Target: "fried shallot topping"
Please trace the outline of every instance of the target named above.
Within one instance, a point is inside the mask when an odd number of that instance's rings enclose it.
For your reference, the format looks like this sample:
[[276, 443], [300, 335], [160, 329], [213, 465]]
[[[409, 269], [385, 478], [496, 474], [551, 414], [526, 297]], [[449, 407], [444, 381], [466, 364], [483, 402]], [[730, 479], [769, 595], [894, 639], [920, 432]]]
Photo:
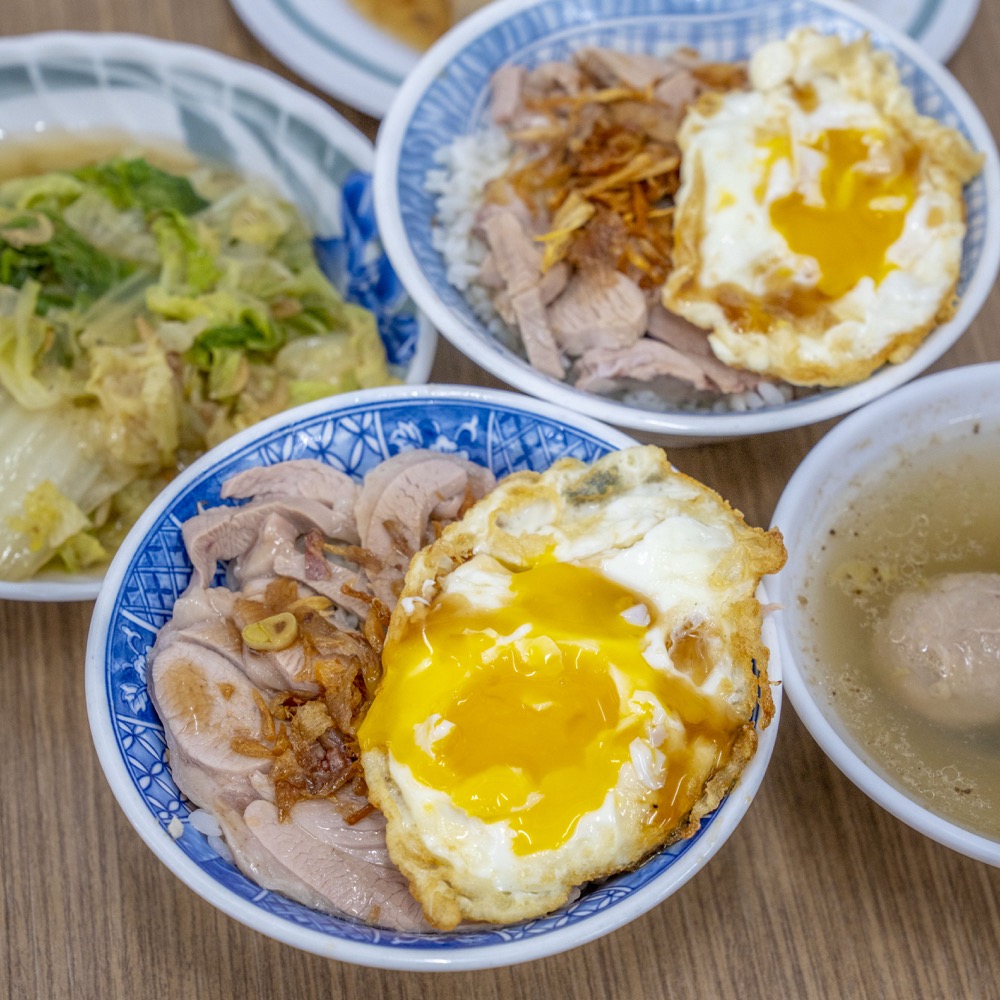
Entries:
[[370, 811], [355, 731], [366, 713], [381, 676], [381, 651], [390, 612], [378, 598], [352, 591], [350, 595], [364, 599], [370, 608], [359, 631], [341, 628], [326, 613], [332, 604], [327, 598], [315, 596], [300, 599], [295, 581], [280, 576], [270, 583], [260, 600], [239, 599], [233, 615], [244, 636], [266, 635], [276, 622], [294, 621], [292, 642], [276, 646], [262, 641], [254, 648], [262, 652], [286, 652], [303, 658], [302, 676], [311, 680], [319, 691], [313, 695], [291, 690], [277, 692], [267, 701], [259, 691], [253, 692], [261, 714], [258, 737], [237, 736], [230, 741], [234, 752], [273, 761], [269, 774], [280, 819], [287, 819], [295, 802], [313, 798], [330, 798], [353, 824]]
[[580, 88], [571, 92], [525, 92], [521, 122], [507, 132], [516, 149], [511, 168], [487, 187], [486, 202], [509, 203], [512, 194], [524, 202], [547, 230], [537, 238], [543, 245], [543, 272], [565, 259], [582, 270], [592, 264], [611, 265], [645, 289], [661, 286], [671, 268], [673, 197], [680, 184], [680, 151], [675, 138], [687, 104], [705, 91], [725, 91], [746, 85], [745, 70], [732, 64], [697, 62], [639, 88], [618, 83], [605, 86], [588, 58], [576, 58], [574, 66], [580, 77]]

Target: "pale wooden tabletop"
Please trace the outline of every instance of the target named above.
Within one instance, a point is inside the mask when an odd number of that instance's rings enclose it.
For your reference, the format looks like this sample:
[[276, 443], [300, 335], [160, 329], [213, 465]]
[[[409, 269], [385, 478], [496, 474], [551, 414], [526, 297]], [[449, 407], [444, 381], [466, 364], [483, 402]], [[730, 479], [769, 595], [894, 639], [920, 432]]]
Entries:
[[[628, 998], [987, 998], [1000, 997], [1000, 870], [967, 859], [916, 834], [869, 801], [828, 762], [785, 700], [777, 745], [765, 782], [744, 821], [706, 869], [655, 910], [602, 940], [549, 959], [498, 971], [434, 974], [382, 972], [324, 960], [271, 941], [219, 913], [171, 875], [134, 833], [108, 789], [91, 744], [84, 700], [83, 664], [91, 604], [50, 605], [0, 601], [0, 700], [6, 718], [0, 730], [0, 937], [7, 949], [0, 963], [0, 999], [179, 998], [279, 1000], [318, 997], [463, 998], [477, 997]], [[2, 0], [0, 32], [14, 34], [57, 29], [140, 32], [209, 46], [297, 79], [253, 40], [224, 0]], [[757, 524], [767, 525], [783, 485], [812, 442], [831, 425], [670, 453], [675, 465], [715, 487]], [[950, 66], [1000, 135], [1000, 3], [983, 0], [977, 21]], [[979, 318], [937, 368], [1000, 358], [1000, 298], [995, 289]], [[432, 380], [498, 385], [442, 342]], [[372, 136], [377, 123], [341, 106], [344, 115]]]

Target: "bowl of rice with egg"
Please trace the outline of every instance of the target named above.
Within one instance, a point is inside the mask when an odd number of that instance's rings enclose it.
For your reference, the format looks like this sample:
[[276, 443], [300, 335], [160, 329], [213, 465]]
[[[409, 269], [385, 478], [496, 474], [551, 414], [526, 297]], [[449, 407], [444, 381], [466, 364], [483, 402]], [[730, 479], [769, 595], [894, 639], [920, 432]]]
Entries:
[[715, 492], [672, 468], [663, 449], [521, 393], [433, 385], [370, 389], [305, 404], [240, 432], [188, 468], [148, 508], [113, 561], [92, 621], [86, 664], [88, 710], [97, 753], [116, 798], [142, 839], [174, 874], [221, 911], [272, 938], [326, 957], [379, 968], [453, 970], [508, 966], [577, 947], [620, 927], [664, 901], [703, 868], [738, 827], [763, 779], [779, 728], [781, 675], [765, 581], [786, 559], [780, 532], [751, 526]]
[[409, 291], [443, 334], [477, 364], [518, 389], [620, 426], [691, 444], [801, 426], [848, 412], [916, 376], [948, 349], [973, 320], [993, 283], [1000, 260], [997, 153], [989, 129], [960, 85], [911, 41], [853, 5], [827, 0], [788, 4], [735, 0], [707, 5], [685, 0], [650, 6], [636, 2], [545, 3], [502, 0], [452, 29], [416, 66], [380, 129], [375, 176], [376, 210], [388, 253]]

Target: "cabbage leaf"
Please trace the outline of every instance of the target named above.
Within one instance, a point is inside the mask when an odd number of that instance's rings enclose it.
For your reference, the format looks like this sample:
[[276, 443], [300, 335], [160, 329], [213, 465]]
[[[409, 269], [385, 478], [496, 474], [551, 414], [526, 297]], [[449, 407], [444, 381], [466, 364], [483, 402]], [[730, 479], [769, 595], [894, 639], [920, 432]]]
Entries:
[[122, 211], [137, 207], [147, 212], [159, 210], [192, 215], [209, 206], [209, 201], [199, 195], [187, 177], [160, 169], [142, 158], [118, 159], [86, 166], [73, 172], [74, 177], [99, 189], [115, 207]]
[[200, 453], [239, 430], [292, 405], [334, 393], [393, 381], [373, 313], [346, 301], [319, 267], [309, 226], [297, 209], [264, 185], [203, 164], [189, 175], [167, 171], [143, 158], [119, 159], [0, 183], [0, 441], [0, 579], [24, 579], [53, 561], [75, 570], [106, 561], [154, 494]]

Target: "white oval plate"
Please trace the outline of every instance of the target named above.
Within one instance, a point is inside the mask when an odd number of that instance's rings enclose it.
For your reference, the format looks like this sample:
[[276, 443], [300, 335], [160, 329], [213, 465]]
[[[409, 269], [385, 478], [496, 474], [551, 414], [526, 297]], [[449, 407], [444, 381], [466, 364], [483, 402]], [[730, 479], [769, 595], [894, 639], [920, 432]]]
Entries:
[[[268, 51], [303, 78], [330, 95], [375, 118], [383, 117], [405, 76], [416, 63], [421, 53], [388, 34], [358, 12], [348, 0], [230, 0], [232, 7], [247, 28]], [[858, 4], [918, 41], [932, 57], [946, 62], [962, 42], [978, 9], [979, 0], [858, 0]]]
[[961, 44], [970, 28], [979, 6], [979, 0], [856, 0], [861, 6], [918, 41], [929, 54], [943, 62], [947, 62]]

